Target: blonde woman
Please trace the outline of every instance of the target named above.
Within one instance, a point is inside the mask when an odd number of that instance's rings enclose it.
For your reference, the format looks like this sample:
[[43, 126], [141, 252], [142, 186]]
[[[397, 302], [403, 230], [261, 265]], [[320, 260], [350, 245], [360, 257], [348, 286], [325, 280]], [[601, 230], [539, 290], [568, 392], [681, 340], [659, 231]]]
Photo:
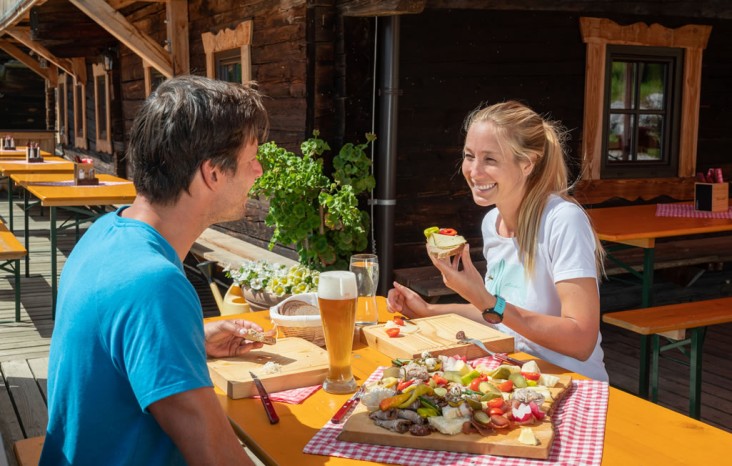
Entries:
[[444, 259], [430, 258], [443, 275], [444, 283], [465, 299], [469, 304], [428, 304], [415, 292], [395, 282], [388, 295], [389, 310], [416, 317], [447, 313], [457, 313], [514, 336], [516, 349], [597, 380], [607, 380], [599, 329], [600, 313], [598, 278], [602, 265], [603, 251], [585, 212], [567, 193], [568, 179], [560, 128], [521, 103], [510, 101], [475, 110], [466, 118], [462, 171], [477, 205], [494, 207], [482, 222], [483, 252], [487, 261], [487, 273], [483, 278], [473, 265], [467, 245], [460, 255]]

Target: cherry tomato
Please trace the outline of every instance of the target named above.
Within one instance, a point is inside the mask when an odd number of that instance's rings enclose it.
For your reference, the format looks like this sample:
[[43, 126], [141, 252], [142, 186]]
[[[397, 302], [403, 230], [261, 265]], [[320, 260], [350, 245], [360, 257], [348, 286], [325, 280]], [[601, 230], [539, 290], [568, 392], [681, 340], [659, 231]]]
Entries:
[[528, 380], [538, 381], [540, 377], [541, 374], [537, 372], [521, 372], [521, 375]]
[[469, 386], [470, 390], [475, 391], [480, 391], [479, 387], [482, 380], [481, 381], [480, 377], [476, 377], [471, 381]]
[[489, 413], [491, 415], [495, 415], [493, 414], [499, 415], [503, 415], [504, 413], [502, 409], [500, 408], [490, 408]]
[[388, 336], [392, 338], [399, 336], [400, 332], [400, 329], [398, 328], [387, 328], [385, 330]]
[[500, 391], [505, 392], [511, 392], [513, 389], [513, 382], [510, 380], [500, 383], [497, 387]]
[[414, 383], [416, 381], [413, 379], [409, 379], [411, 380], [407, 380], [399, 382], [397, 386], [397, 391], [400, 392], [402, 391]]
[[434, 375], [433, 373], [432, 379], [435, 383], [436, 385], [441, 386], [446, 385], [450, 382], [448, 380], [439, 374], [435, 373]]
[[457, 231], [455, 229], [451, 228], [443, 228], [439, 230], [439, 234], [451, 236], [455, 236], [457, 235]]
[[393, 319], [394, 323], [400, 326], [404, 326], [405, 324], [404, 319], [400, 316], [394, 316]]
[[492, 399], [487, 402], [487, 404], [489, 408], [500, 408], [502, 407], [504, 403], [504, 399], [502, 397], [498, 397]]

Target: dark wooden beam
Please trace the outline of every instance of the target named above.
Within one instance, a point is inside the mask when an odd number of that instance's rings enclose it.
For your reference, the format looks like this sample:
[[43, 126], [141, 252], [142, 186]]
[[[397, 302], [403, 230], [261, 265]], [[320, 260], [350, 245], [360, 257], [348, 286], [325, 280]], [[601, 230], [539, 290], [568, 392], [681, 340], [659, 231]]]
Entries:
[[724, 1], [702, 2], [690, 0], [662, 1], [628, 1], [606, 0], [514, 0], [510, 1], [502, 0], [426, 0], [426, 9], [466, 9], [499, 10], [542, 11], [573, 12], [583, 15], [604, 14], [614, 14], [648, 16], [660, 17], [667, 16], [714, 19], [732, 19], [732, 2]]
[[381, 0], [377, 1], [365, 0], [349, 0], [347, 1], [338, 2], [338, 8], [343, 16], [363, 17], [372, 16], [387, 16], [407, 14], [417, 14], [422, 12], [425, 8], [426, 0]]

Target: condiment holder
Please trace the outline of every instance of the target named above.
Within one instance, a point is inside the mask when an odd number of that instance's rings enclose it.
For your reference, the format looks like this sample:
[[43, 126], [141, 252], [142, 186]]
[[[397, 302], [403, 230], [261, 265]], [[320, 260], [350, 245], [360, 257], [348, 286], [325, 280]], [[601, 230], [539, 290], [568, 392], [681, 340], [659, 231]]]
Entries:
[[722, 169], [718, 168], [710, 168], [706, 175], [701, 172], [697, 173], [697, 181], [695, 184], [695, 194], [694, 203], [695, 209], [700, 211], [721, 212], [727, 211], [729, 207], [729, 183], [723, 181]]
[[14, 142], [14, 137], [10, 135], [6, 135], [3, 140], [2, 150], [16, 150], [15, 141]]
[[39, 144], [34, 142], [29, 142], [29, 143], [26, 149], [26, 163], [41, 163], [45, 161], [41, 155]]
[[95, 175], [93, 159], [89, 158], [77, 158], [74, 167], [74, 185], [99, 185], [99, 180]]

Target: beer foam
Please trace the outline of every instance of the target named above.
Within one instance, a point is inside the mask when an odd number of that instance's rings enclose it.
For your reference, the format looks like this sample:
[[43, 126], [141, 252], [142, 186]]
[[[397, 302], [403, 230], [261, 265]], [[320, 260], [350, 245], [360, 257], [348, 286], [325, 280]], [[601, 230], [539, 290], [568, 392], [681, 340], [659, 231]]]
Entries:
[[356, 299], [358, 295], [355, 273], [348, 271], [330, 271], [326, 272], [322, 272], [319, 277], [318, 294], [319, 298], [335, 300]]

